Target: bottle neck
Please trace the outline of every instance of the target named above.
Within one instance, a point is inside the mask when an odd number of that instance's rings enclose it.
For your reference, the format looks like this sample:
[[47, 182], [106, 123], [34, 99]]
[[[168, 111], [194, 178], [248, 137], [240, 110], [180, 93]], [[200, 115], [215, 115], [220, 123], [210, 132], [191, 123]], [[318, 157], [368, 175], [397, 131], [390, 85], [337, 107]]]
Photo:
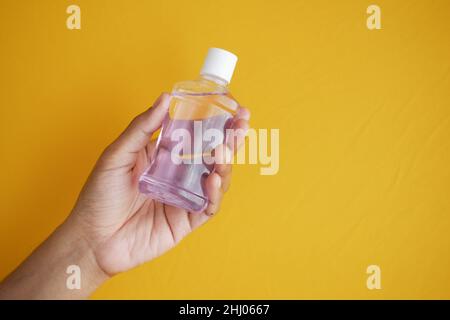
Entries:
[[212, 75], [206, 74], [202, 74], [201, 73], [200, 78], [207, 80], [207, 81], [211, 81], [221, 86], [226, 87], [228, 86], [228, 82], [218, 77]]

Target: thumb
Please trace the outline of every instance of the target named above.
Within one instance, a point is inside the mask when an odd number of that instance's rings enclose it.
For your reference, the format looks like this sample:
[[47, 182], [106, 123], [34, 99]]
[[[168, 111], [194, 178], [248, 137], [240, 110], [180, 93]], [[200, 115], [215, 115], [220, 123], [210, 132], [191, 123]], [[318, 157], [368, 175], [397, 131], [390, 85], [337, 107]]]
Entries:
[[152, 107], [135, 117], [129, 125], [119, 137], [110, 145], [106, 149], [103, 153], [100, 159], [100, 162], [103, 167], [123, 167], [134, 166], [136, 160], [139, 152], [145, 148], [149, 144], [152, 134], [158, 129], [159, 129], [164, 119], [168, 109], [170, 100], [170, 95], [164, 92], [155, 102]]
[[120, 153], [136, 153], [140, 151], [148, 144], [153, 133], [160, 128], [168, 109], [170, 100], [170, 95], [167, 93], [163, 93], [155, 102], [152, 107], [135, 117], [122, 134], [112, 144], [114, 150]]

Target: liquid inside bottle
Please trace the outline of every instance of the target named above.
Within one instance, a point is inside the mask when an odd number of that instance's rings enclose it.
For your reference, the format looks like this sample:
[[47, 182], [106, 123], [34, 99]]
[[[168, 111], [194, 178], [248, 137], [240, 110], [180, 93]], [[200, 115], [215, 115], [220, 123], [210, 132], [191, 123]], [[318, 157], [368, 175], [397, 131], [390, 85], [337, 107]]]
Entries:
[[238, 104], [228, 91], [226, 86], [228, 83], [222, 73], [222, 77], [218, 77], [213, 71], [207, 73], [203, 73], [198, 80], [181, 82], [175, 85], [171, 95], [169, 110], [163, 123], [151, 163], [139, 180], [139, 186], [140, 192], [147, 194], [152, 198], [167, 204], [183, 208], [191, 212], [198, 212], [204, 210], [208, 203], [208, 198], [205, 188], [205, 180], [214, 168], [214, 163], [211, 163], [211, 152], [220, 144], [226, 143], [227, 130], [232, 127], [233, 118], [238, 108]]

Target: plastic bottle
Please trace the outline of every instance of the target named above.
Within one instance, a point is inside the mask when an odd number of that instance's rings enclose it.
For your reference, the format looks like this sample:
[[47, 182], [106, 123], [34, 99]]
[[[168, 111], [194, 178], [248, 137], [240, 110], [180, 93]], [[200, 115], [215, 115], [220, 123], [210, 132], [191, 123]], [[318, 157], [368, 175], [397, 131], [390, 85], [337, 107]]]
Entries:
[[[227, 88], [232, 76], [237, 60], [235, 55], [225, 50], [217, 48], [210, 48], [199, 76], [197, 80], [180, 82], [175, 85], [172, 92], [168, 115], [164, 121], [157, 142], [156, 149], [153, 159], [139, 180], [139, 187], [140, 191], [161, 202], [182, 208], [192, 212], [198, 212], [204, 210], [209, 202], [204, 186], [205, 179], [212, 172], [214, 165], [206, 160], [211, 155], [211, 151], [219, 144], [226, 143], [226, 129], [231, 127], [233, 118], [238, 108], [238, 104], [231, 95]], [[212, 139], [210, 133], [212, 128], [214, 132], [222, 133], [222, 137]]]

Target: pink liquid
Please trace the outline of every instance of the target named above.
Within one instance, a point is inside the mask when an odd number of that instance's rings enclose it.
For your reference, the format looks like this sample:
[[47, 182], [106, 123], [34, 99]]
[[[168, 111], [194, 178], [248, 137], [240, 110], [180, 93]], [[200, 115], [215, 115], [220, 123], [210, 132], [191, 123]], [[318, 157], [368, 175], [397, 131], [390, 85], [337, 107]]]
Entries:
[[[221, 130], [225, 138], [225, 130], [231, 127], [233, 115], [223, 111], [221, 114], [203, 119], [190, 120], [176, 119], [171, 119], [169, 115], [166, 116], [157, 144], [156, 152], [150, 165], [140, 178], [139, 183], [140, 192], [147, 194], [152, 198], [167, 204], [183, 208], [192, 212], [198, 212], [204, 210], [208, 204], [208, 199], [204, 185], [206, 177], [212, 172], [214, 165], [205, 163], [204, 159], [201, 155], [210, 154], [214, 146], [209, 142], [202, 139], [203, 133], [210, 128]], [[172, 133], [178, 129], [186, 129], [190, 134], [190, 138], [186, 144], [191, 146], [192, 153], [183, 155], [181, 150], [177, 154], [178, 156], [191, 159], [191, 163], [185, 163], [177, 164], [173, 162], [171, 153], [176, 145], [180, 146], [180, 140], [173, 140]], [[199, 131], [199, 124], [201, 124], [201, 130]], [[197, 125], [197, 131], [193, 128]], [[212, 94], [202, 94], [205, 95], [214, 95]]]

